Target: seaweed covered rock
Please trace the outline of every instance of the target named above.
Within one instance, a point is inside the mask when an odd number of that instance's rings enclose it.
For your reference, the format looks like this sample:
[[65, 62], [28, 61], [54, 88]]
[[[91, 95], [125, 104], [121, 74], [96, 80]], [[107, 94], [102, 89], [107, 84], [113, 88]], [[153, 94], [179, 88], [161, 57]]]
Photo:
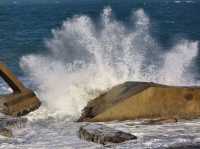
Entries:
[[87, 125], [80, 127], [79, 132], [79, 137], [88, 141], [93, 141], [91, 142], [99, 143], [104, 145], [108, 143], [120, 143], [125, 141], [137, 139], [137, 137], [131, 134], [117, 130], [114, 129], [101, 124], [90, 124], [88, 125]]
[[189, 87], [173, 86], [169, 86], [152, 83], [146, 82], [126, 82], [116, 86], [104, 94], [89, 102], [87, 106], [84, 108], [81, 116], [79, 121], [100, 121], [123, 120], [129, 120], [141, 118], [148, 118], [171, 117], [179, 118], [188, 119], [196, 118], [200, 116], [200, 87], [193, 86]]

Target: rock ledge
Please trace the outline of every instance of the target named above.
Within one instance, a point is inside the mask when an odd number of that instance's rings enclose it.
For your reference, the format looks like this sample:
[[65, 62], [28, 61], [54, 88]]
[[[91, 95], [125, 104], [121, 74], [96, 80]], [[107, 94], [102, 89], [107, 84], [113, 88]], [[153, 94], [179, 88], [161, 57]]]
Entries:
[[79, 137], [82, 139], [93, 142], [105, 145], [109, 143], [121, 143], [126, 141], [131, 140], [137, 139], [137, 137], [131, 134], [117, 130], [114, 129], [106, 126], [102, 124], [90, 124], [80, 127], [79, 132]]

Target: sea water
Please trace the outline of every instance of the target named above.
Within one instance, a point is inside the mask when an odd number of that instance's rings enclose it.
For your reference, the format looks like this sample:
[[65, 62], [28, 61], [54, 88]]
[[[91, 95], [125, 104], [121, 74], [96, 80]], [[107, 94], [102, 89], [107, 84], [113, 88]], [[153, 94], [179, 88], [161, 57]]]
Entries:
[[[126, 81], [148, 81], [173, 85], [199, 85], [199, 49], [200, 29], [199, 31], [200, 19], [198, 16], [200, 4], [199, 0], [182, 0], [178, 1], [174, 0], [138, 0], [134, 1], [128, 0], [113, 0], [108, 1], [100, 0], [88, 0], [66, 1], [62, 0], [42, 1], [25, 1], [21, 0], [15, 1], [6, 1], [2, 0], [0, 4], [0, 60], [8, 65], [12, 70], [23, 82], [27, 86], [33, 89], [42, 102], [42, 106], [36, 111], [26, 116], [30, 120], [25, 128], [14, 128], [14, 138], [0, 138], [0, 148], [94, 148], [104, 148], [103, 146], [85, 141], [79, 139], [77, 134], [78, 128], [85, 123], [75, 123], [88, 101], [105, 92], [113, 86]], [[133, 134], [138, 136], [138, 140], [111, 146], [113, 148], [161, 148], [183, 144], [198, 144], [200, 135], [198, 129], [200, 125], [200, 120], [195, 120], [191, 121], [182, 121], [175, 124], [170, 124], [151, 126], [142, 125], [140, 121], [112, 122], [105, 124], [110, 126]], [[1, 81], [0, 87], [2, 94], [11, 90]]]

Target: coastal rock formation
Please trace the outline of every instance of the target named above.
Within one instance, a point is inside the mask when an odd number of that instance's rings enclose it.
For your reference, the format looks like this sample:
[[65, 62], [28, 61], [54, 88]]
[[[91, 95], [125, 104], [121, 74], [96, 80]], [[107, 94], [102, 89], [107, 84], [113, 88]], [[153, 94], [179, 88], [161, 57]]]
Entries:
[[34, 93], [34, 92], [24, 86], [21, 81], [19, 81], [16, 77], [6, 66], [1, 63], [0, 64], [0, 76], [9, 86], [11, 88], [13, 92], [9, 94], [1, 95], [0, 96], [0, 112], [11, 116], [22, 116], [28, 114], [28, 113], [37, 109], [40, 107], [41, 103], [40, 101]]
[[143, 82], [126, 82], [114, 87], [110, 90], [104, 94], [89, 102], [87, 106], [84, 108], [81, 116], [79, 121], [92, 121], [90, 122], [99, 121], [126, 120], [129, 120], [141, 118], [151, 118], [149, 119], [164, 117], [173, 117], [178, 119], [180, 118], [187, 119], [196, 118], [200, 116], [200, 87], [196, 87], [194, 86], [190, 87], [170, 86], [162, 85], [153, 83]]
[[87, 125], [80, 127], [79, 132], [79, 137], [82, 139], [86, 139], [84, 140], [90, 141], [101, 144], [106, 145], [104, 144], [111, 143], [119, 143], [130, 140], [137, 139], [137, 137], [131, 134], [127, 133], [117, 130], [114, 129], [101, 124], [91, 124]]

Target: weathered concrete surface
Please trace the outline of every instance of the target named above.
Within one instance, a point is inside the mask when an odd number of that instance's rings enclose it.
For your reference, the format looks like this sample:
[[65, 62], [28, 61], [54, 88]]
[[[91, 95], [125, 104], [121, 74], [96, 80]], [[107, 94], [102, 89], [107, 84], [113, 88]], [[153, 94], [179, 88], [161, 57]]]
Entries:
[[124, 142], [130, 140], [137, 139], [137, 137], [131, 134], [127, 133], [117, 130], [114, 129], [101, 124], [90, 124], [80, 127], [79, 132], [79, 137], [82, 139], [86, 139], [84, 140], [90, 141], [101, 144], [106, 145], [104, 144], [111, 143], [119, 143]]
[[15, 116], [21, 116], [26, 114], [36, 109], [40, 106], [41, 103], [34, 93], [34, 92], [26, 88], [15, 76], [6, 66], [0, 63], [0, 75], [11, 88], [13, 91], [13, 93], [12, 94], [4, 95], [0, 95], [0, 112], [8, 115]]
[[200, 116], [200, 87], [180, 87], [161, 85], [153, 83], [141, 82], [126, 82], [122, 84], [114, 87], [106, 93], [89, 102], [87, 106], [83, 110], [82, 116], [80, 117], [79, 121], [100, 121], [123, 120], [128, 120], [142, 118], [148, 118], [171, 117], [187, 119], [196, 118]]

